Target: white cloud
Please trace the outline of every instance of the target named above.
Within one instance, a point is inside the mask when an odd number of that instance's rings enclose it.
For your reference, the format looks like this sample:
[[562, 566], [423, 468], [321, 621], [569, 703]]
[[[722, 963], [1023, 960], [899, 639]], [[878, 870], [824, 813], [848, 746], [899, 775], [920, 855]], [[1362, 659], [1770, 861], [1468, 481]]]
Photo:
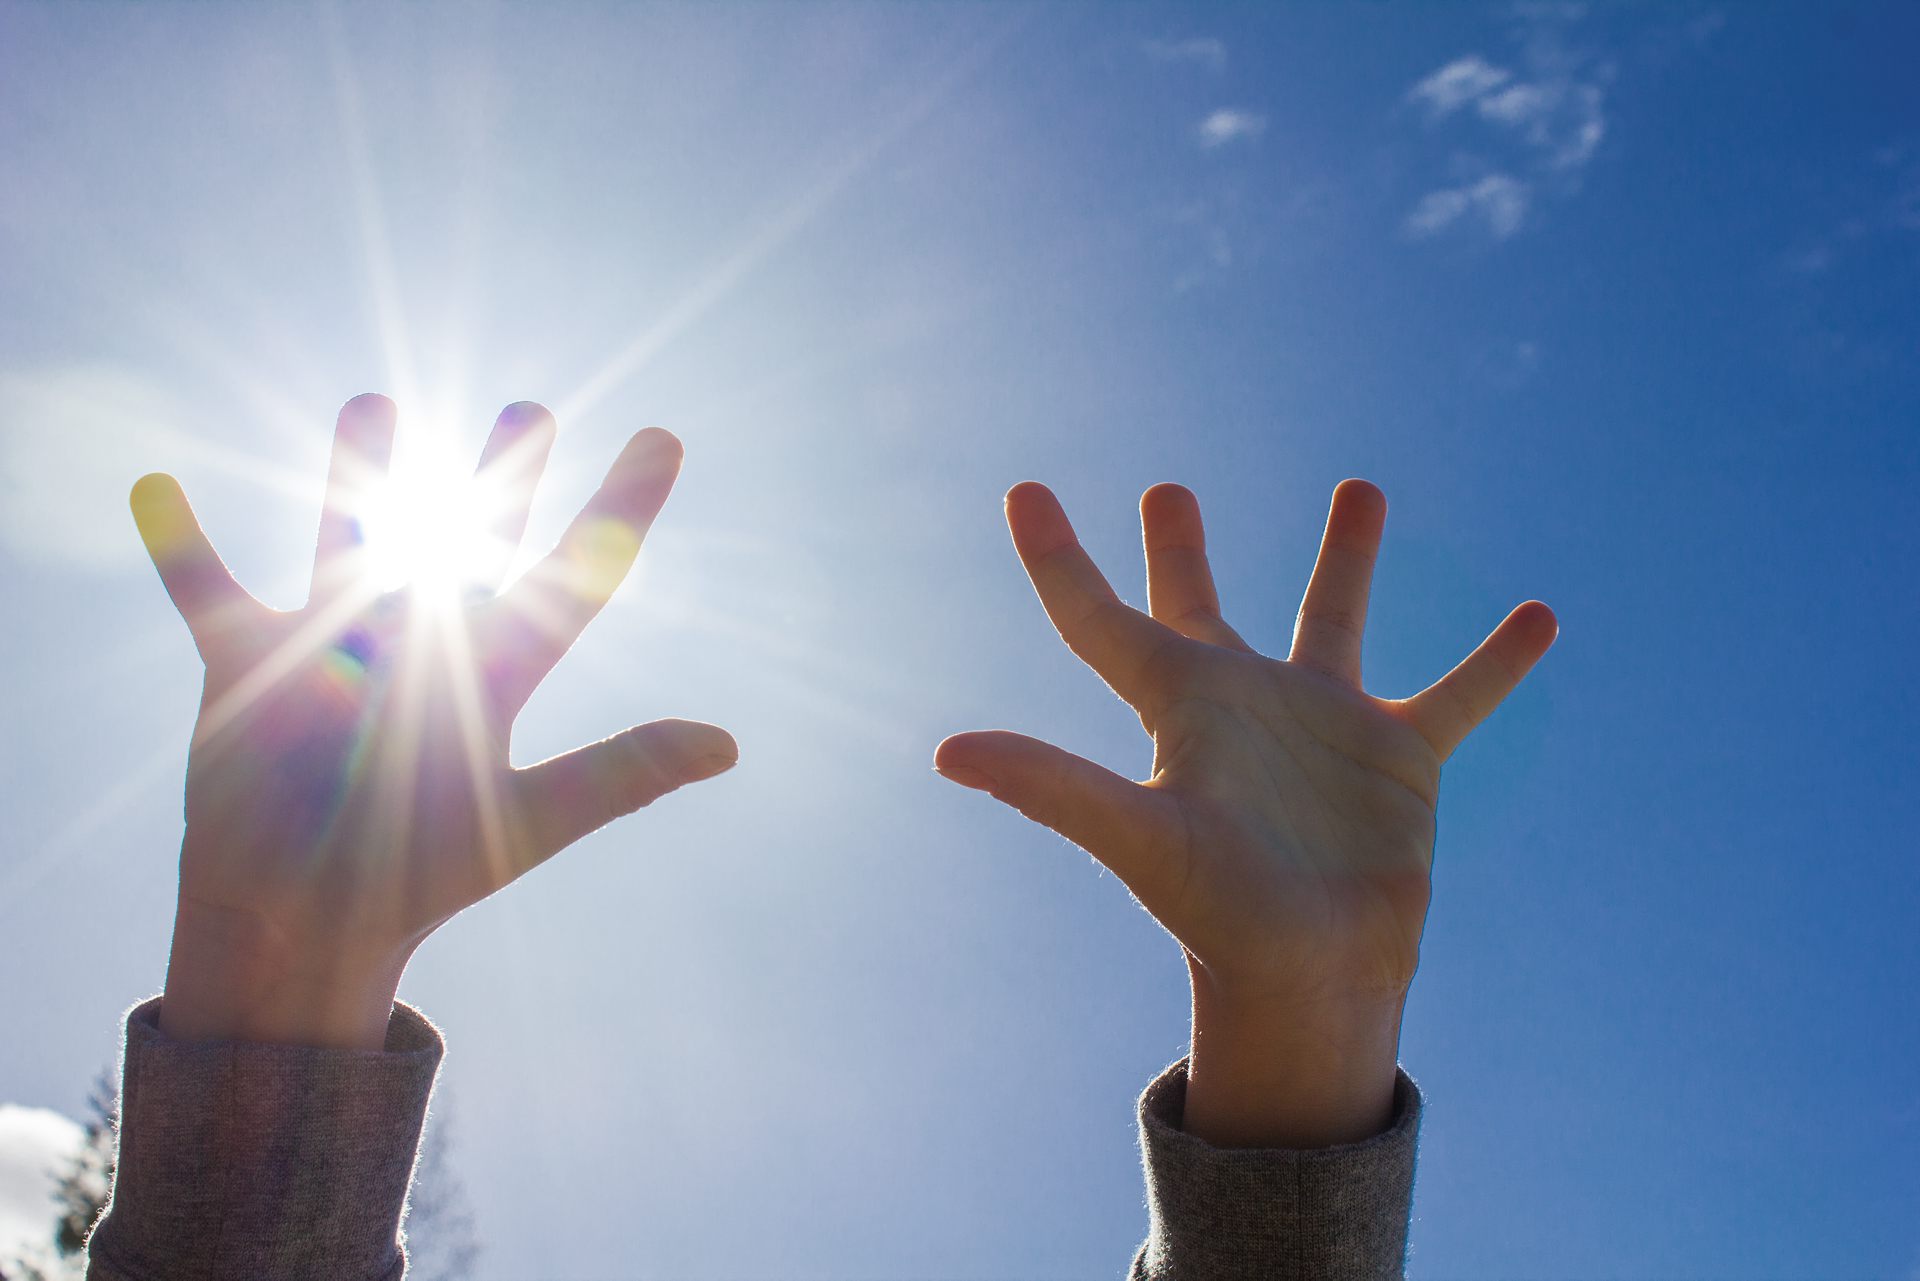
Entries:
[[[1498, 240], [1519, 231], [1537, 198], [1568, 196], [1578, 189], [1581, 172], [1593, 159], [1607, 135], [1605, 97], [1614, 67], [1569, 44], [1566, 28], [1583, 16], [1581, 6], [1528, 6], [1519, 11], [1519, 69], [1493, 64], [1477, 53], [1456, 58], [1409, 88], [1406, 99], [1425, 108], [1429, 125], [1459, 118], [1449, 129], [1478, 135], [1471, 151], [1456, 152], [1453, 181], [1423, 196], [1406, 218], [1405, 229], [1416, 238], [1425, 238], [1457, 224], [1480, 224]], [[1482, 175], [1462, 182], [1461, 172]]]
[[1442, 67], [1415, 85], [1406, 95], [1410, 101], [1425, 104], [1433, 118], [1442, 118], [1499, 87], [1511, 79], [1512, 73], [1506, 69], [1494, 66], [1476, 54], [1460, 58]]
[[1411, 237], [1422, 239], [1436, 235], [1471, 215], [1478, 218], [1494, 238], [1503, 240], [1515, 234], [1524, 223], [1532, 197], [1531, 184], [1504, 173], [1493, 173], [1468, 184], [1433, 191], [1423, 197], [1406, 219], [1406, 230]]
[[1602, 91], [1597, 84], [1577, 82], [1569, 78], [1518, 84], [1481, 98], [1475, 106], [1482, 119], [1514, 130], [1541, 154], [1547, 167], [1562, 170], [1580, 168], [1591, 158], [1605, 134]]
[[1202, 121], [1197, 131], [1200, 144], [1203, 148], [1216, 149], [1238, 140], [1255, 140], [1264, 134], [1267, 124], [1266, 115], [1243, 110], [1222, 108], [1213, 112]]
[[11, 1104], [0, 1104], [0, 1261], [10, 1261], [51, 1244], [58, 1207], [54, 1195], [58, 1175], [76, 1157], [85, 1138], [81, 1125], [54, 1111]]
[[1518, 84], [1495, 94], [1489, 94], [1478, 99], [1477, 109], [1484, 118], [1515, 126], [1528, 124], [1542, 117], [1549, 109], [1553, 97], [1545, 86], [1534, 84]]
[[1566, 67], [1564, 56], [1536, 55], [1536, 61], [1556, 63], [1556, 69], [1543, 68], [1533, 78], [1521, 80], [1506, 68], [1492, 66], [1475, 54], [1452, 62], [1412, 87], [1407, 98], [1427, 104], [1431, 119], [1444, 119], [1471, 102], [1479, 119], [1521, 140], [1547, 168], [1562, 170], [1578, 169], [1590, 159], [1605, 135], [1604, 94], [1605, 67], [1586, 77]]
[[1227, 47], [1220, 39], [1207, 37], [1195, 37], [1174, 41], [1148, 40], [1142, 46], [1147, 55], [1156, 62], [1193, 65], [1215, 73], [1223, 71], [1227, 60]]

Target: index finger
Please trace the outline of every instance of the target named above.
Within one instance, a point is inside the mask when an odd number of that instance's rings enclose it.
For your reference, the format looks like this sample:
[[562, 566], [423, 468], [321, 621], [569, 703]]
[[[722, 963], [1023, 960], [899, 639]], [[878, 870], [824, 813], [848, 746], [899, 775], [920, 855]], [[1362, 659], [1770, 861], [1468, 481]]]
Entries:
[[1006, 496], [1006, 516], [1015, 548], [1049, 618], [1068, 647], [1124, 699], [1138, 709], [1146, 696], [1145, 668], [1151, 657], [1179, 634], [1123, 603], [1082, 546], [1057, 499], [1043, 484], [1025, 482], [1014, 487]]

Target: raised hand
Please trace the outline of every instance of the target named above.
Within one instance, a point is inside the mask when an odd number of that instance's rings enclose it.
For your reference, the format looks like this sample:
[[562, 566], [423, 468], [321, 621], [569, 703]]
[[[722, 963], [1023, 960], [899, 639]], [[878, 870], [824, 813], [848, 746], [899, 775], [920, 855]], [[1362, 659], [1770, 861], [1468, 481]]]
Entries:
[[388, 472], [396, 408], [380, 395], [351, 400], [339, 415], [308, 604], [288, 613], [264, 607], [233, 580], [171, 477], [151, 474], [135, 484], [131, 503], [141, 535], [206, 664], [205, 685], [189, 758], [178, 914], [160, 1027], [171, 1037], [379, 1048], [403, 966], [430, 931], [594, 829], [680, 786], [731, 768], [738, 749], [723, 729], [688, 721], [655, 721], [525, 769], [509, 764], [509, 733], [518, 710], [624, 578], [674, 481], [683, 455], [678, 440], [657, 428], [635, 434], [555, 550], [501, 593], [493, 590], [519, 542], [556, 427], [537, 404], [511, 405], [497, 420], [470, 491], [484, 507], [481, 546], [459, 549], [477, 579], [422, 582], [384, 593], [367, 566], [359, 531], [368, 493]]
[[1390, 1115], [1400, 1019], [1427, 912], [1440, 765], [1550, 647], [1558, 625], [1542, 603], [1519, 605], [1470, 656], [1428, 690], [1404, 701], [1372, 697], [1360, 687], [1361, 642], [1386, 502], [1375, 486], [1353, 479], [1338, 486], [1286, 661], [1257, 655], [1221, 617], [1194, 495], [1175, 484], [1153, 487], [1141, 499], [1150, 611], [1125, 606], [1082, 547], [1055, 497], [1040, 484], [1021, 484], [1006, 497], [1013, 542], [1049, 617], [1069, 647], [1133, 707], [1154, 742], [1153, 776], [1139, 784], [1047, 743], [1001, 730], [955, 735], [939, 745], [935, 766], [949, 779], [987, 792], [1080, 845], [1117, 875], [1185, 948], [1194, 990], [1194, 1033], [1184, 1127], [1219, 1145], [1309, 1147], [1358, 1140], [1381, 1130]]

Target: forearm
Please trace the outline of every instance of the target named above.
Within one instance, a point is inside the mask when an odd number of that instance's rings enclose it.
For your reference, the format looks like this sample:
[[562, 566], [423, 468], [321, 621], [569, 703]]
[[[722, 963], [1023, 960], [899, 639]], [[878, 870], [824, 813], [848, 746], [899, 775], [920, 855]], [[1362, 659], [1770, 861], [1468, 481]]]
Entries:
[[1392, 1119], [1404, 991], [1374, 997], [1356, 996], [1244, 999], [1222, 989], [1197, 962], [1190, 962], [1193, 992], [1192, 1038], [1183, 1126], [1188, 1133], [1219, 1147], [1309, 1149], [1361, 1142], [1385, 1131]]
[[411, 954], [411, 947], [366, 948], [326, 934], [324, 927], [306, 932], [272, 924], [258, 914], [201, 904], [183, 893], [179, 902], [159, 1026], [168, 1038], [184, 1042], [230, 1041], [349, 1050], [378, 1050], [383, 1046], [401, 975]]

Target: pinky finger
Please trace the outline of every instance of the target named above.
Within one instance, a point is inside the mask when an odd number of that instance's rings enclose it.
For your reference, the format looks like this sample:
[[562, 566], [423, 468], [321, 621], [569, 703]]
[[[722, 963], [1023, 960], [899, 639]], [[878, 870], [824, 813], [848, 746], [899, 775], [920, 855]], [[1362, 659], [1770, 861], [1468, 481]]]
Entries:
[[130, 504], [136, 526], [164, 585], [204, 657], [215, 638], [255, 601], [235, 580], [206, 537], [176, 479], [156, 472], [138, 480], [130, 493]]
[[1451, 755], [1468, 736], [1508, 696], [1555, 641], [1559, 626], [1551, 609], [1539, 601], [1528, 601], [1515, 608], [1495, 630], [1466, 658], [1439, 681], [1401, 704], [1405, 716], [1428, 740], [1443, 759]]

